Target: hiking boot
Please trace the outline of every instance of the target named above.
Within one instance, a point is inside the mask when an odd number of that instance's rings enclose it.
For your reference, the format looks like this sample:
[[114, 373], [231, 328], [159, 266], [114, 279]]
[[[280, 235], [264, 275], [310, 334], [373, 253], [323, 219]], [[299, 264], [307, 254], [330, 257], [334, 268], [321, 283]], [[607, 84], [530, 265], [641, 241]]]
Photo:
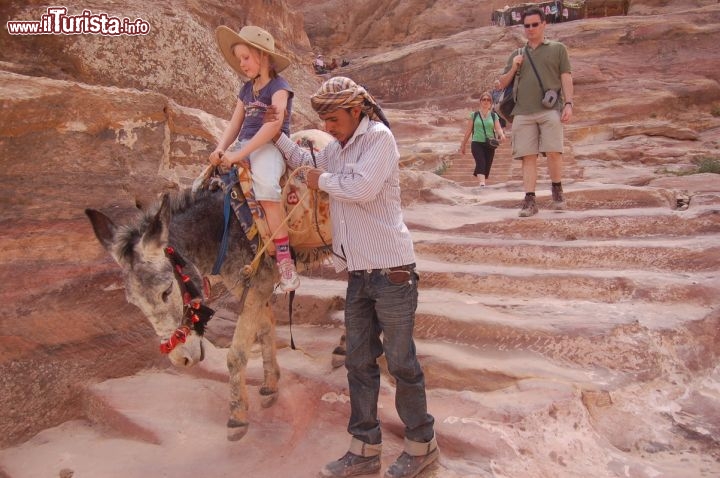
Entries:
[[300, 283], [299, 277], [292, 259], [284, 259], [277, 263], [280, 276], [280, 284], [281, 288], [284, 292], [288, 292], [296, 290], [299, 287]]
[[521, 209], [519, 212], [519, 217], [529, 217], [534, 215], [538, 213], [538, 209], [535, 200], [535, 196], [526, 196], [523, 201]]
[[338, 478], [362, 475], [374, 474], [380, 471], [381, 465], [380, 454], [368, 457], [360, 456], [348, 451], [343, 457], [324, 466], [320, 472], [320, 476], [326, 478]]
[[566, 204], [563, 193], [562, 186], [560, 185], [552, 185], [552, 201], [551, 208], [555, 210], [563, 210], [566, 208]]
[[404, 451], [390, 467], [389, 467], [384, 476], [386, 478], [411, 478], [415, 477], [419, 474], [426, 468], [437, 460], [439, 456], [439, 450], [436, 448], [425, 455], [413, 456]]

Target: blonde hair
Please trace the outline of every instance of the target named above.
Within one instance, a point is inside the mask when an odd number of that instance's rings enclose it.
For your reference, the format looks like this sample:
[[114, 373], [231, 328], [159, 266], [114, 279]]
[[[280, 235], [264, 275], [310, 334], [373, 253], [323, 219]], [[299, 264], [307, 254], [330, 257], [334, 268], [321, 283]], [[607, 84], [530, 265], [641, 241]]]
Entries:
[[239, 42], [232, 45], [230, 49], [235, 55], [235, 48], [242, 45], [247, 47], [252, 53], [256, 54], [258, 58], [258, 61], [261, 65], [261, 59], [264, 53], [268, 59], [269, 75], [271, 79], [277, 78], [278, 74], [272, 61], [271, 55], [264, 51], [248, 43]]

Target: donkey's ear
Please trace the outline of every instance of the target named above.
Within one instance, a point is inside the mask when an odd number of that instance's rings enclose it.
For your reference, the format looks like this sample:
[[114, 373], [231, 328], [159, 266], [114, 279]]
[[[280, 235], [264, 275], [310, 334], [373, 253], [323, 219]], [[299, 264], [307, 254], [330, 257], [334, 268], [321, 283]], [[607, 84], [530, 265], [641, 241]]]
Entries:
[[85, 213], [88, 217], [92, 225], [95, 235], [103, 247], [109, 252], [111, 252], [111, 247], [114, 241], [114, 238], [117, 228], [113, 221], [103, 213], [93, 209], [85, 209]]
[[167, 243], [169, 234], [169, 225], [171, 214], [168, 194], [163, 194], [161, 204], [157, 212], [150, 222], [148, 226], [147, 230], [143, 236], [143, 243], [147, 245], [153, 242], [159, 246], [163, 246]]

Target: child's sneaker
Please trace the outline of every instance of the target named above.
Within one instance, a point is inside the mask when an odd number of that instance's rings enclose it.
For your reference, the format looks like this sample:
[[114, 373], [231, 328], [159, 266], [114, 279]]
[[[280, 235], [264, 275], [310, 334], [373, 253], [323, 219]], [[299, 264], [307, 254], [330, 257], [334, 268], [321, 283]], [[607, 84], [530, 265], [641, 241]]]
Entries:
[[300, 283], [299, 277], [294, 263], [292, 259], [284, 259], [277, 263], [280, 276], [280, 285], [283, 291], [286, 292], [294, 291], [299, 287]]

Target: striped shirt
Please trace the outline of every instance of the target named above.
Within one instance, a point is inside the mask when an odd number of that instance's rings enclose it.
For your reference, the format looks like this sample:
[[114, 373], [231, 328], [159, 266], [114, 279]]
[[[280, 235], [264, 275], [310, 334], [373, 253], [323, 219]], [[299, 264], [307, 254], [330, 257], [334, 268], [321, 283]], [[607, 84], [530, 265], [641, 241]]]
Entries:
[[[319, 178], [319, 188], [329, 194], [333, 237], [333, 251], [344, 258], [333, 256], [336, 272], [347, 268], [351, 271], [393, 267], [415, 263], [415, 258], [411, 236], [402, 216], [399, 177], [399, 154], [394, 137], [389, 129], [383, 123], [363, 118], [353, 135], [343, 148], [337, 139], [315, 155], [317, 167], [326, 171]], [[313, 165], [312, 157], [307, 150], [297, 145], [285, 135], [281, 135], [276, 145], [284, 154], [289, 165], [294, 168], [304, 165]]]

